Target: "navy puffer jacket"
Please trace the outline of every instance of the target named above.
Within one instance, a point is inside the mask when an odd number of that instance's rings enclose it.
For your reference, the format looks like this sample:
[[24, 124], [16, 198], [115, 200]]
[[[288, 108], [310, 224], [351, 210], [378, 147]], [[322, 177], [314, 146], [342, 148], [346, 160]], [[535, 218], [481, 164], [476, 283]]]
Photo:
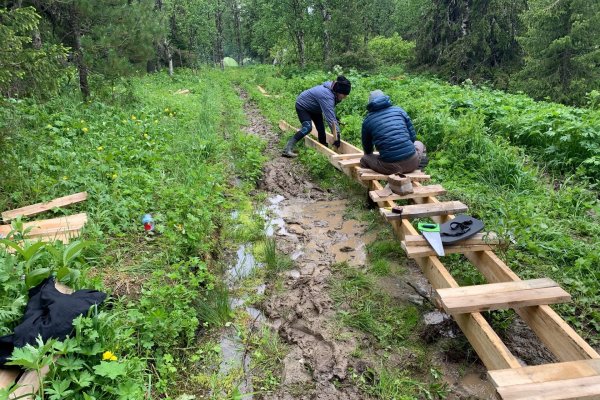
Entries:
[[394, 162], [404, 160], [414, 155], [416, 151], [413, 143], [416, 139], [416, 133], [408, 114], [401, 108], [393, 105], [389, 96], [379, 96], [367, 105], [368, 114], [363, 122], [362, 129], [362, 141], [363, 149], [365, 154], [372, 154], [373, 150], [373, 144], [379, 152], [381, 160], [387, 162]]

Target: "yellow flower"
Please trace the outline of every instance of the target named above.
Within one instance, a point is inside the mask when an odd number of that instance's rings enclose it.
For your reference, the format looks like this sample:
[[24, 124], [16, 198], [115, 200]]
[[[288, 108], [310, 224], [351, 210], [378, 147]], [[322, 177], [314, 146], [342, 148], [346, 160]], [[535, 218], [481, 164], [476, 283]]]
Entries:
[[149, 136], [146, 132], [144, 135], [145, 140], [146, 139], [150, 138], [149, 137]]
[[103, 146], [99, 146], [98, 148], [97, 146], [97, 151], [103, 151]]
[[64, 181], [68, 180], [68, 176], [63, 176], [63, 180], [66, 180]]
[[164, 112], [168, 113], [166, 112], [169, 112], [169, 108], [166, 108], [165, 107]]
[[117, 361], [117, 357], [111, 351], [107, 351], [105, 352], [104, 352], [102, 357], [103, 361]]
[[116, 180], [118, 176], [116, 173], [112, 175], [112, 179], [115, 180]]
[[83, 130], [82, 131], [85, 133], [86, 133], [90, 130], [86, 127], [85, 127], [81, 129]]
[[170, 113], [169, 116], [172, 117], [175, 115], [172, 113]]
[[137, 119], [135, 115], [131, 115], [131, 119], [134, 120], [136, 120]]

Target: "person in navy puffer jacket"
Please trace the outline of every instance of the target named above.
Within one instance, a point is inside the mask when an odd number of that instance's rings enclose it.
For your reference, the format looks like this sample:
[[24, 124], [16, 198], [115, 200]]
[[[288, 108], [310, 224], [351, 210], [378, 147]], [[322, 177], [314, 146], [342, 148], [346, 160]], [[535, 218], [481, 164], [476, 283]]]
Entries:
[[[416, 133], [409, 116], [402, 108], [393, 105], [389, 97], [380, 90], [375, 90], [370, 93], [367, 107], [368, 113], [362, 125], [362, 142], [364, 154], [360, 162], [361, 166], [386, 175], [407, 173], [416, 170], [426, 158], [424, 144], [416, 139]], [[374, 147], [379, 151], [379, 155], [372, 154]]]

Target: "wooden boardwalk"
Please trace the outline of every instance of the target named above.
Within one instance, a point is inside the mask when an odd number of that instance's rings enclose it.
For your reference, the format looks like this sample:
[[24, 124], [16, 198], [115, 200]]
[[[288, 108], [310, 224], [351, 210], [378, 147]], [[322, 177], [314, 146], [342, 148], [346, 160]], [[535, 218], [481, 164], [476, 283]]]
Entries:
[[[445, 192], [440, 185], [422, 186], [430, 177], [418, 171], [410, 174], [416, 195], [402, 198], [413, 204], [402, 207], [400, 214], [390, 212], [392, 207], [399, 207], [394, 201], [401, 198], [396, 195], [388, 195], [380, 181], [387, 180], [386, 176], [360, 167], [361, 149], [342, 141], [337, 153], [317, 142], [314, 128], [312, 134], [305, 137], [305, 144], [326, 156], [332, 165], [370, 189], [370, 196], [379, 205], [381, 213], [392, 226], [409, 257], [413, 258], [436, 291], [436, 299], [441, 308], [451, 314], [488, 370], [489, 379], [494, 384], [499, 398], [508, 400], [519, 399], [600, 399], [600, 355], [548, 305], [570, 300], [570, 295], [549, 279], [522, 280], [492, 251], [499, 241], [494, 237], [477, 236], [457, 245], [445, 247], [446, 253], [462, 253], [487, 280], [487, 284], [461, 288], [441, 260], [425, 242], [409, 220], [427, 215], [439, 224], [452, 219], [455, 212], [465, 212], [468, 206], [456, 201], [441, 202], [434, 195]], [[485, 319], [479, 311], [492, 309], [513, 309], [536, 334], [540, 341], [552, 352], [559, 362], [535, 366], [522, 366]], [[282, 130], [293, 129], [288, 123], [281, 121], [279, 125]], [[328, 133], [328, 142], [333, 143], [333, 137]]]

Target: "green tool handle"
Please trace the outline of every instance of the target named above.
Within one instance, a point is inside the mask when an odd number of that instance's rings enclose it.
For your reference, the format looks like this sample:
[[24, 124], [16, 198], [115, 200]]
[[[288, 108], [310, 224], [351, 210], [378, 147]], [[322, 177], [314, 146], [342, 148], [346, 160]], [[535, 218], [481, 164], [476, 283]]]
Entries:
[[422, 232], [440, 232], [440, 228], [439, 224], [429, 223], [425, 223], [421, 222], [419, 223], [418, 224], [418, 230]]

